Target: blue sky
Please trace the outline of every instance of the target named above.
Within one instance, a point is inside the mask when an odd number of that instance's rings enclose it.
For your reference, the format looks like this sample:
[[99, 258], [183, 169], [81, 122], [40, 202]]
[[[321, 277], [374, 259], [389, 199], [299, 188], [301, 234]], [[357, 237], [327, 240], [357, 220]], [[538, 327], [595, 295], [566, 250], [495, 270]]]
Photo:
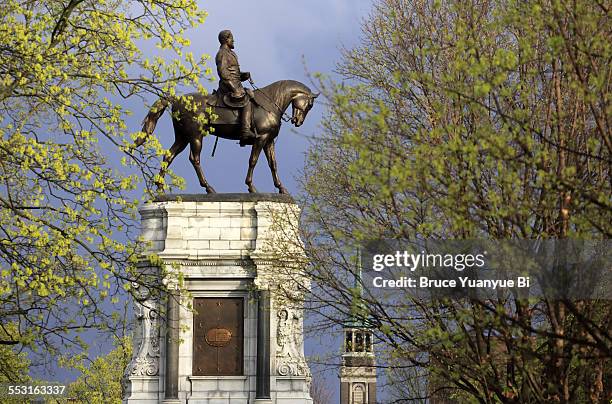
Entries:
[[[349, 47], [356, 45], [359, 39], [361, 20], [368, 15], [371, 5], [371, 0], [313, 0], [301, 2], [275, 0], [241, 1], [200, 2], [200, 6], [210, 14], [205, 23], [187, 34], [192, 43], [191, 49], [195, 55], [206, 53], [213, 58], [211, 66], [215, 72], [214, 58], [219, 46], [217, 35], [223, 29], [232, 29], [236, 42], [236, 50], [242, 70], [250, 71], [257, 86], [262, 87], [275, 81], [285, 79], [299, 80], [312, 88], [307, 72], [333, 74], [334, 65], [340, 60], [340, 50], [342, 46]], [[202, 154], [202, 165], [208, 181], [220, 192], [246, 192], [244, 180], [248, 166], [249, 147], [240, 148], [235, 142], [220, 139], [215, 157], [210, 157], [215, 138], [211, 136], [206, 139]], [[299, 174], [304, 162], [304, 154], [308, 146], [308, 137], [316, 135], [324, 107], [320, 99], [296, 134], [292, 125], [284, 124], [276, 143], [277, 157], [281, 179], [291, 193], [298, 192], [295, 176]], [[187, 187], [185, 192], [195, 193], [202, 192], [188, 158], [188, 150], [184, 152], [173, 161], [172, 169], [186, 179]], [[263, 152], [255, 171], [254, 183], [259, 192], [275, 192], [267, 164]], [[170, 116], [167, 112], [160, 120], [155, 132], [165, 146], [169, 148], [174, 138]], [[136, 131], [146, 112], [143, 106], [141, 111], [133, 107], [134, 117], [131, 123]], [[209, 91], [216, 87], [217, 82], [207, 85]]]

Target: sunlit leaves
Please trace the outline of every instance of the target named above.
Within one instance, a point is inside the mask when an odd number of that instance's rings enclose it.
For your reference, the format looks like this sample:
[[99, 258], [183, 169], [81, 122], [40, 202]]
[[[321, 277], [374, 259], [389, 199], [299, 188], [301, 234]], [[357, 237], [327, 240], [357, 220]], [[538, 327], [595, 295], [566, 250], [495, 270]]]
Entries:
[[85, 357], [81, 356], [70, 358], [66, 358], [63, 362], [64, 366], [77, 369], [81, 372], [81, 376], [74, 382], [68, 386], [66, 395], [73, 400], [95, 404], [120, 404], [123, 396], [121, 383], [123, 371], [128, 364], [131, 357], [132, 349], [131, 340], [127, 338], [114, 341], [116, 348], [106, 355], [97, 358], [91, 362], [87, 362]]
[[[341, 251], [365, 240], [391, 238], [407, 241], [434, 238], [551, 238], [564, 237], [609, 238], [612, 233], [610, 170], [612, 143], [610, 132], [610, 60], [612, 56], [608, 12], [600, 3], [588, 1], [514, 1], [492, 2], [384, 0], [376, 3], [364, 27], [361, 45], [347, 52], [337, 69], [346, 79], [341, 85], [322, 80], [321, 85], [329, 100], [329, 113], [309, 153], [303, 181], [305, 192], [304, 232], [312, 262], [310, 271], [320, 289], [313, 293], [324, 318], [341, 317], [353, 306], [342, 276], [355, 270]], [[608, 342], [594, 347], [590, 339], [600, 333], [608, 338], [609, 302], [579, 302], [575, 315], [560, 320], [547, 301], [521, 301], [512, 297], [469, 302], [396, 299], [392, 315], [376, 308], [392, 304], [375, 294], [370, 300], [370, 315], [380, 322], [378, 336], [391, 353], [387, 356], [401, 365], [389, 372], [402, 372], [402, 366], [428, 369], [430, 383], [437, 375], [447, 386], [465, 390], [453, 397], [457, 402], [554, 401], [570, 390], [576, 395], [564, 401], [598, 401], [605, 396], [603, 383], [596, 382], [608, 369], [597, 368], [609, 350]], [[425, 397], [432, 389], [410, 392], [410, 398]], [[500, 363], [513, 365], [513, 375], [498, 369]], [[549, 335], [554, 321], [562, 339]], [[561, 376], [559, 362], [571, 370]], [[563, 352], [555, 351], [555, 346], [566, 344]], [[530, 389], [540, 397], [524, 395]], [[405, 378], [394, 385], [405, 387]]]
[[[203, 92], [201, 81], [211, 72], [204, 67], [205, 57], [197, 57], [183, 49], [189, 45], [188, 29], [201, 23], [206, 15], [193, 0], [147, 1], [25, 1], [7, 0], [0, 9], [0, 108], [2, 115], [0, 122], [0, 270], [0, 313], [3, 323], [20, 320], [22, 331], [13, 338], [21, 345], [45, 344], [47, 353], [59, 352], [53, 345], [80, 348], [85, 345], [72, 332], [88, 328], [109, 329], [122, 319], [112, 315], [109, 300], [116, 303], [126, 284], [133, 280], [138, 246], [136, 220], [139, 197], [132, 192], [140, 185], [150, 186], [165, 151], [159, 141], [151, 136], [141, 150], [132, 150], [131, 146], [139, 128], [128, 128], [125, 122], [130, 113], [124, 99], [137, 96], [150, 103], [162, 95], [175, 94], [175, 86], [192, 86]], [[152, 52], [156, 45], [164, 51]]]

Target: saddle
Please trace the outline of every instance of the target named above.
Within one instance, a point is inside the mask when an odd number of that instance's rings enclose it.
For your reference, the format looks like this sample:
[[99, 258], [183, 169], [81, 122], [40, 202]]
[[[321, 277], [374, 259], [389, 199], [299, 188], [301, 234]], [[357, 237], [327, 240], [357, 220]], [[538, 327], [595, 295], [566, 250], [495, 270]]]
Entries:
[[253, 128], [255, 124], [255, 108], [259, 107], [269, 112], [271, 107], [266, 102], [265, 96], [256, 91], [252, 93], [253, 97], [245, 96], [238, 103], [227, 94], [221, 93], [214, 89], [212, 93], [206, 96], [206, 104], [213, 109], [214, 113], [217, 117], [213, 123], [217, 125], [239, 125], [239, 114], [240, 108], [244, 107], [249, 102], [253, 102]]
[[239, 108], [245, 107], [250, 100], [250, 98], [246, 94], [244, 95], [240, 98], [234, 98], [229, 94], [225, 94], [223, 97], [223, 102], [230, 107]]
[[250, 97], [246, 94], [242, 97], [238, 99], [233, 98], [228, 92], [224, 94], [217, 91], [218, 90], [213, 90], [212, 94], [208, 96], [207, 101], [207, 105], [212, 107], [231, 108], [241, 108], [245, 106], [248, 102], [253, 101], [255, 105], [258, 105], [257, 101], [255, 96]]
[[215, 120], [212, 123], [216, 125], [240, 125], [239, 114], [240, 109], [249, 101], [253, 101], [254, 105], [258, 105], [255, 99], [251, 100], [245, 95], [243, 104], [226, 103], [225, 99], [229, 98], [229, 94], [223, 94], [215, 90], [213, 93], [205, 97], [205, 104], [211, 108], [216, 116]]

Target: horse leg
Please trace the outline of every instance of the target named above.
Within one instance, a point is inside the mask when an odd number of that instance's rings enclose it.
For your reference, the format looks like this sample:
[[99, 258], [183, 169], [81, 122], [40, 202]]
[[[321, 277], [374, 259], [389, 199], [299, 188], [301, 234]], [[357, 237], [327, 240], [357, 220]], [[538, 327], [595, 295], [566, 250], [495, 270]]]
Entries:
[[245, 182], [248, 187], [248, 191], [251, 193], [257, 193], [256, 188], [252, 185], [253, 172], [258, 160], [260, 153], [262, 149], [262, 141], [257, 141], [252, 147], [250, 156], [249, 161], [249, 166], [247, 176]]
[[266, 143], [264, 147], [264, 152], [270, 168], [274, 184], [281, 194], [287, 194], [288, 192], [281, 182], [278, 176], [277, 170], [277, 166], [275, 154], [275, 150], [274, 139], [272, 139]]
[[216, 192], [212, 186], [210, 186], [206, 180], [200, 165], [200, 155], [202, 147], [202, 141], [201, 136], [193, 138], [190, 144], [191, 148], [189, 158], [195, 170], [201, 186], [205, 188], [207, 193], [214, 193]]
[[163, 190], [163, 185], [162, 181], [165, 176], [166, 171], [176, 156], [185, 149], [188, 143], [182, 139], [176, 139], [175, 141], [166, 154], [163, 161], [162, 167], [159, 173], [160, 180], [155, 182], [158, 190]]

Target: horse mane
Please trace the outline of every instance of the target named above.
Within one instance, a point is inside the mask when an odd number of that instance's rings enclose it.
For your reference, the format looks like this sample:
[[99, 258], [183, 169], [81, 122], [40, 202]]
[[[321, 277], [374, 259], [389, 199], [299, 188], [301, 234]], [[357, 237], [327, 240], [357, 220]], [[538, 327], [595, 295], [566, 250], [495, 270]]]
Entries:
[[[311, 94], [310, 88], [296, 80], [280, 80], [261, 88], [255, 92], [255, 98], [260, 104], [266, 105], [265, 109], [272, 109], [285, 108], [287, 97], [288, 92], [291, 97], [298, 93], [302, 93]], [[263, 93], [264, 97], [257, 97], [257, 92], [259, 91]]]
[[302, 92], [308, 94], [312, 93], [309, 87], [298, 81], [294, 80], [279, 80], [257, 90], [264, 93], [268, 97], [274, 97], [274, 101], [278, 103], [277, 97], [287, 91], [298, 93], [298, 92]]

